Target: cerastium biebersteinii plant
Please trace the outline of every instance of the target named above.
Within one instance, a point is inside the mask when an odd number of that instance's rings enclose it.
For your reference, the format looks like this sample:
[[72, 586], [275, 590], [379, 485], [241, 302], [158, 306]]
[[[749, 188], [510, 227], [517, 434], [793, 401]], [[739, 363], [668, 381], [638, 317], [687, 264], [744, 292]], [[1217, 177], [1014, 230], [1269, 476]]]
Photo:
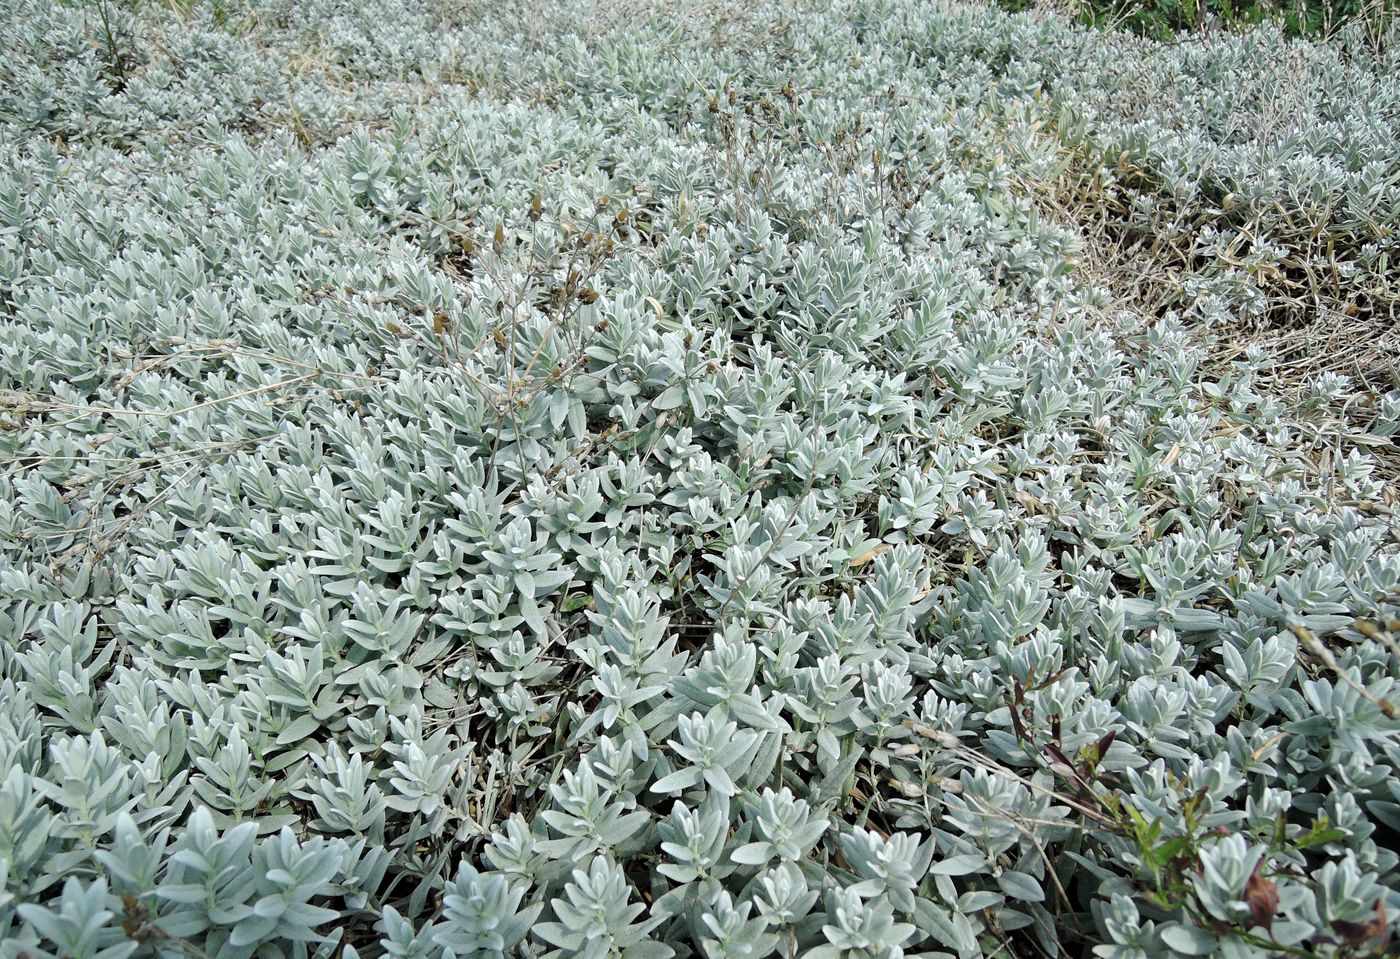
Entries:
[[[1289, 42], [1270, 29], [1162, 44], [1040, 17], [936, 2], [625, 4], [327, 0], [66, 3], [0, 0], [0, 956], [892, 959], [908, 956], [1381, 956], [1392, 948], [1400, 819], [1400, 563], [1394, 515], [1400, 387], [1375, 360], [1394, 340], [1398, 84], [1393, 54]], [[1329, 330], [1374, 329], [1368, 350], [1300, 356], [1295, 321], [1312, 304]], [[1116, 242], [1125, 266], [1105, 272], [1102, 251]]]

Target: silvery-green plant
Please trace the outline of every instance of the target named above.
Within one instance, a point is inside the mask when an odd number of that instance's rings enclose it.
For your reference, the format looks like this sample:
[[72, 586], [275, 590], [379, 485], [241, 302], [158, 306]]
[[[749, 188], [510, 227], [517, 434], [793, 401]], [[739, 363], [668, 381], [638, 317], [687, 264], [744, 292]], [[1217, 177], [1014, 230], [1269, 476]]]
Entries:
[[[717, 3], [681, 16], [648, 2], [624, 12], [567, 0], [518, 9], [427, 0], [104, 4], [4, 0], [0, 14], [0, 955], [747, 957], [1058, 954], [1116, 956], [1378, 954], [1400, 907], [1397, 666], [1400, 556], [1393, 534], [1397, 393], [1376, 369], [1322, 369], [1298, 382], [1281, 321], [1305, 302], [1322, 321], [1390, 334], [1395, 234], [1395, 55], [1286, 41], [1269, 29], [1161, 44], [1033, 15], [929, 2]], [[1158, 250], [1178, 285], [1148, 305], [1107, 284], [1095, 238], [1047, 200], [1095, 195], [1125, 257]], [[1262, 325], [1259, 341], [1233, 349], [1241, 321]]]

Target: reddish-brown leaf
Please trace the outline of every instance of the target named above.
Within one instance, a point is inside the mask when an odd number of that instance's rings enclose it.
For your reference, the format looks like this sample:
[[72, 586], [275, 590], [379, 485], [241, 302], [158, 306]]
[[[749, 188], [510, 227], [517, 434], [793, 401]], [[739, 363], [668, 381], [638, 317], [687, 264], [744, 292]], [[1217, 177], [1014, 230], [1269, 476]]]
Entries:
[[1386, 912], [1383, 899], [1378, 899], [1376, 905], [1376, 918], [1367, 924], [1368, 938], [1379, 939], [1382, 950], [1389, 943], [1390, 934]]
[[1365, 924], [1341, 920], [1333, 920], [1330, 925], [1333, 931], [1342, 937], [1346, 944], [1353, 947], [1358, 947], [1378, 939], [1382, 950], [1389, 941], [1386, 913], [1383, 900], [1378, 900], [1375, 907], [1376, 917]]
[[1061, 750], [1059, 746], [1053, 743], [1047, 743], [1044, 748], [1051, 756], [1054, 761], [1067, 767], [1072, 770], [1074, 769], [1074, 764], [1065, 753]]
[[1254, 925], [1263, 927], [1271, 932], [1272, 923], [1277, 913], [1279, 898], [1276, 884], [1262, 875], [1263, 861], [1261, 860], [1247, 881], [1244, 892], [1246, 901], [1250, 909]]
[[1332, 920], [1330, 924], [1331, 929], [1341, 937], [1347, 945], [1354, 947], [1359, 946], [1365, 942], [1367, 926], [1362, 924], [1343, 920]]
[[1117, 730], [1111, 730], [1100, 739], [1097, 744], [1097, 755], [1100, 760], [1106, 755], [1109, 749], [1116, 738]]
[[1009, 711], [1014, 733], [1019, 742], [1027, 741], [1028, 737], [1026, 729], [1019, 712], [1021, 693], [1019, 682], [1014, 682], [1015, 692], [1009, 704]]

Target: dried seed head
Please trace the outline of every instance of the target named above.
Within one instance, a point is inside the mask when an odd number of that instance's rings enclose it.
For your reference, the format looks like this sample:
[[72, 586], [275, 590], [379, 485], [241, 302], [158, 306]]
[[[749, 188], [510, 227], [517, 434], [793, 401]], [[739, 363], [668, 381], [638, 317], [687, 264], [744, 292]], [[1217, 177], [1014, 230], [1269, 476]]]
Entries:
[[907, 798], [919, 798], [923, 796], [924, 790], [918, 785], [897, 780], [890, 780], [890, 785], [894, 791]]
[[537, 194], [532, 197], [528, 217], [533, 222], [538, 221], [542, 215], [542, 197]]
[[959, 748], [961, 744], [957, 737], [950, 733], [936, 729], [925, 724], [910, 720], [905, 725], [917, 735], [934, 741], [945, 748], [954, 749]]

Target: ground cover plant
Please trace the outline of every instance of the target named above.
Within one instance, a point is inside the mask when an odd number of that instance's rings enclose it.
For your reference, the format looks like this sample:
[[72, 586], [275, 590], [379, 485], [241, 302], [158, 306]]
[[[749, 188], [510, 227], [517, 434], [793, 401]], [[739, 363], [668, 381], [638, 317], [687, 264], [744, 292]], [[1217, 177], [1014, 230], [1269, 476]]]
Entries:
[[170, 3], [0, 1], [0, 955], [12, 957], [601, 957], [1388, 956], [1400, 902], [1400, 547], [1396, 511], [1400, 68], [1394, 48], [1355, 34], [1314, 45], [1273, 26], [1158, 41], [1045, 14], [939, 2], [466, 3], [455, 0], [182, 0]]
[[1045, 0], [997, 0], [1003, 8], [1018, 11], [1044, 6], [1090, 24], [1119, 26], [1160, 39], [1169, 39], [1182, 30], [1242, 29], [1271, 19], [1292, 36], [1328, 38], [1340, 31], [1363, 34], [1375, 42], [1390, 42], [1399, 8], [1394, 0], [1213, 0]]

